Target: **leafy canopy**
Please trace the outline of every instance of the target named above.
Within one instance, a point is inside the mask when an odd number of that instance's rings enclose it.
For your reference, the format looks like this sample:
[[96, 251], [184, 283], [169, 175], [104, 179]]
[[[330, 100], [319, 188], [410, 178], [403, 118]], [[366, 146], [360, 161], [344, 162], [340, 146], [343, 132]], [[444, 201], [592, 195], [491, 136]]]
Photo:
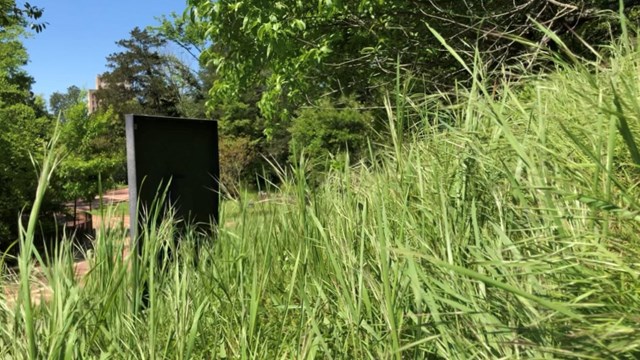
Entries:
[[328, 95], [334, 98], [353, 94], [357, 100], [366, 104], [380, 103], [380, 90], [394, 81], [398, 60], [402, 69], [424, 79], [425, 86], [414, 91], [451, 86], [455, 80], [464, 80], [466, 76], [450, 53], [441, 47], [429, 28], [435, 29], [461, 54], [472, 58], [475, 47], [481, 50], [490, 67], [501, 67], [513, 58], [519, 63], [532, 64], [535, 59], [518, 57], [532, 50], [513, 40], [518, 37], [545, 44], [550, 41], [538, 30], [533, 19], [557, 32], [561, 36], [581, 31], [605, 10], [617, 9], [619, 0], [517, 1], [508, 0], [478, 1], [422, 0], [363, 0], [355, 1], [333, 0], [302, 1], [232, 0], [190, 0], [188, 9], [202, 36], [213, 43], [202, 55], [204, 61], [215, 66], [218, 78], [211, 90], [211, 107], [240, 96], [244, 90], [256, 86], [263, 88], [259, 104], [263, 114], [274, 122], [288, 118], [290, 113], [304, 103], [313, 104], [316, 99]]

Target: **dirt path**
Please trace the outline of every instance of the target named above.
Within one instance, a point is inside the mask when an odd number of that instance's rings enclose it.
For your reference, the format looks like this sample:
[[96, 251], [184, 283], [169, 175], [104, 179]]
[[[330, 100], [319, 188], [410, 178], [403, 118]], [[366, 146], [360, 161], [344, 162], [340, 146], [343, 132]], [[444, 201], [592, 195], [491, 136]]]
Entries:
[[[46, 301], [52, 297], [52, 289], [48, 286], [40, 268], [36, 266], [34, 269], [33, 279], [35, 280], [31, 283], [31, 298], [34, 303], [38, 304], [42, 301]], [[127, 188], [107, 192], [103, 196], [102, 201], [103, 205], [115, 205], [115, 204], [128, 201], [129, 196]], [[19, 284], [16, 283], [12, 284], [5, 284], [3, 289], [5, 298], [8, 305], [16, 303], [19, 291]], [[74, 270], [76, 279], [82, 279], [90, 269], [90, 265], [88, 261], [84, 259], [80, 259], [74, 263]], [[85, 214], [92, 209], [94, 210], [100, 207], [100, 200], [97, 196], [90, 205], [88, 202], [77, 202], [76, 212]], [[125, 229], [129, 227], [129, 215], [123, 215], [111, 218], [107, 225], [110, 227], [116, 227], [123, 226]], [[93, 228], [98, 232], [101, 228], [102, 219], [98, 216], [92, 215]], [[64, 204], [73, 210], [74, 202]], [[125, 245], [125, 256], [128, 252], [128, 246]], [[69, 225], [73, 226], [73, 222]]]
[[[66, 208], [73, 212], [75, 206], [75, 221], [71, 220], [66, 223], [67, 228], [81, 226], [89, 219], [86, 214], [100, 208], [101, 202], [103, 206], [107, 206], [128, 201], [129, 195], [127, 187], [106, 192], [102, 197], [102, 201], [99, 197], [96, 197], [90, 202], [79, 200], [75, 202], [68, 202], [64, 204]], [[95, 216], [93, 216], [94, 220]]]

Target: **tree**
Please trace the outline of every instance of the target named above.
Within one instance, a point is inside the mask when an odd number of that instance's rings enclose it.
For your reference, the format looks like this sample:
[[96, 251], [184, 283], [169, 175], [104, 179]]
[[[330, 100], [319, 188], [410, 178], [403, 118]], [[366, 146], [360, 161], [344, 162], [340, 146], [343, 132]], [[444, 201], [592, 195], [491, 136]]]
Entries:
[[[112, 135], [121, 132], [118, 117], [110, 107], [89, 115], [84, 91], [74, 85], [69, 87], [65, 93], [55, 92], [50, 99], [50, 108], [61, 116], [61, 130], [60, 143], [64, 148], [66, 154], [53, 181], [53, 185], [60, 200], [69, 201], [76, 201], [80, 199], [91, 202], [100, 190], [100, 177], [103, 189], [111, 187], [121, 175], [124, 168], [124, 138]], [[74, 219], [77, 218], [74, 205]]]
[[196, 0], [190, 2], [189, 11], [213, 45], [203, 53], [204, 61], [215, 64], [218, 78], [211, 90], [211, 107], [242, 95], [242, 90], [254, 86], [264, 87], [259, 105], [263, 114], [270, 120], [285, 119], [302, 104], [313, 104], [316, 99], [327, 95], [336, 98], [348, 95], [365, 104], [380, 103], [380, 90], [393, 83], [397, 73], [397, 66], [423, 79], [425, 87], [414, 89], [423, 92], [427, 89], [443, 88], [457, 80], [468, 80], [468, 75], [460, 71], [460, 65], [440, 43], [429, 27], [441, 34], [452, 47], [472, 62], [475, 48], [480, 49], [489, 69], [501, 66], [532, 50], [515, 41], [513, 37], [521, 37], [531, 42], [550, 43], [532, 19], [563, 35], [570, 36], [588, 27], [589, 21], [618, 6], [618, 0], [521, 1], [515, 3], [511, 0], [474, 1], [423, 0], [304, 1], [224, 0], [216, 1]]
[[0, 0], [0, 31], [10, 27], [17, 26], [24, 27], [28, 26], [30, 29], [39, 33], [45, 29], [48, 23], [44, 22], [34, 22], [40, 20], [45, 10], [44, 9], [36, 6], [34, 6], [27, 2], [21, 7], [16, 4], [15, 0]]
[[243, 185], [245, 185], [245, 174], [254, 157], [254, 151], [249, 139], [245, 137], [240, 137], [222, 136], [219, 142], [220, 164], [220, 183], [223, 193], [234, 198], [238, 196]]
[[31, 93], [31, 87], [33, 80], [22, 68], [26, 63], [28, 58], [26, 51], [20, 40], [25, 29], [17, 25], [0, 29], [0, 244], [5, 245], [16, 239], [17, 233], [18, 216], [21, 211], [30, 204], [34, 194], [37, 181], [30, 158], [30, 154], [37, 157], [49, 133], [51, 123], [44, 108], [44, 101]]
[[53, 115], [56, 116], [59, 114], [75, 105], [76, 105], [85, 101], [86, 92], [82, 90], [78, 87], [73, 85], [68, 87], [66, 93], [55, 92], [50, 96], [49, 103], [50, 110]]
[[[173, 12], [167, 16], [162, 16], [157, 20], [161, 23], [156, 26], [151, 26], [146, 28], [151, 32], [170, 42], [174, 43], [191, 55], [193, 59], [200, 62], [202, 53], [209, 44], [204, 33], [204, 28], [199, 23], [191, 22], [185, 13], [179, 15]], [[204, 64], [200, 63], [201, 67]]]
[[179, 107], [179, 112], [185, 117], [206, 118], [210, 116], [206, 108], [206, 103], [208, 96], [208, 91], [215, 78], [215, 72], [213, 67], [203, 62], [201, 55], [208, 45], [208, 43], [203, 34], [203, 29], [197, 23], [191, 22], [185, 13], [179, 15], [173, 12], [167, 16], [163, 16], [157, 19], [160, 23], [156, 26], [151, 26], [147, 27], [147, 31], [169, 43], [176, 45], [192, 57], [198, 64], [198, 68], [197, 72], [186, 73], [187, 76], [198, 81], [193, 81], [190, 90], [183, 95]]
[[107, 66], [110, 70], [102, 75], [102, 80], [106, 83], [105, 87], [97, 91], [97, 97], [102, 107], [113, 107], [118, 114], [131, 113], [143, 113], [157, 115], [181, 116], [180, 105], [184, 97], [188, 97], [193, 93], [199, 91], [200, 84], [196, 75], [176, 57], [161, 52], [166, 44], [166, 40], [156, 34], [136, 28], [131, 31], [131, 38], [116, 42], [124, 50], [107, 56]]
[[[290, 135], [285, 123], [280, 123], [275, 126], [271, 126], [271, 139], [266, 138], [265, 131], [267, 123], [257, 104], [260, 98], [260, 91], [256, 88], [249, 88], [236, 100], [231, 100], [219, 105], [211, 112], [218, 121], [221, 140], [220, 153], [221, 158], [229, 156], [233, 158], [238, 152], [238, 145], [241, 144], [247, 149], [244, 164], [242, 171], [238, 172], [241, 182], [246, 185], [255, 185], [256, 175], [264, 176], [273, 181], [277, 178], [276, 170], [269, 163], [285, 164], [289, 155], [289, 145]], [[225, 147], [222, 139], [228, 139]], [[222, 159], [221, 161], [221, 173], [223, 172]]]
[[10, 104], [0, 100], [0, 244], [5, 244], [15, 239], [17, 235], [17, 224], [19, 212], [30, 204], [35, 193], [36, 178], [30, 158], [30, 154], [36, 156], [45, 140], [45, 136], [49, 133], [50, 125], [49, 119], [37, 116], [37, 111], [25, 103]]
[[290, 130], [292, 138], [291, 142], [292, 154], [297, 157], [302, 150], [311, 160], [322, 160], [341, 153], [348, 152], [352, 160], [358, 160], [367, 149], [368, 141], [373, 135], [373, 116], [368, 112], [360, 109], [361, 105], [352, 99], [343, 98], [335, 104], [327, 99], [320, 100], [316, 107], [312, 107], [301, 110], [299, 115], [294, 119], [293, 124]]
[[92, 201], [99, 192], [99, 177], [102, 177], [102, 185], [105, 190], [114, 184], [116, 178], [124, 163], [124, 144], [120, 141], [114, 141], [111, 136], [118, 125], [117, 117], [112, 110], [88, 114], [87, 107], [83, 101], [65, 109], [65, 120], [62, 126], [60, 141], [65, 148], [66, 155], [60, 166], [59, 177], [63, 200], [75, 200], [80, 199]]
[[206, 27], [199, 23], [191, 21], [187, 13], [180, 15], [173, 13], [159, 19], [160, 25], [147, 28], [170, 43], [175, 44], [199, 61], [200, 69], [198, 75], [201, 85], [198, 93], [193, 93], [181, 106], [182, 112], [188, 116], [201, 117], [212, 117], [218, 120], [221, 139], [220, 152], [222, 158], [236, 159], [241, 157], [241, 161], [226, 161], [229, 166], [221, 163], [221, 172], [227, 183], [236, 184], [240, 183], [251, 184], [256, 181], [256, 173], [270, 177], [271, 166], [264, 159], [281, 163], [285, 162], [289, 154], [288, 142], [290, 137], [285, 123], [270, 127], [270, 139], [265, 138], [265, 130], [267, 123], [258, 106], [263, 87], [260, 85], [250, 86], [242, 90], [237, 97], [228, 99], [208, 109], [205, 105], [209, 97], [208, 91], [218, 79], [215, 66], [206, 62], [202, 54], [212, 43], [204, 35]]

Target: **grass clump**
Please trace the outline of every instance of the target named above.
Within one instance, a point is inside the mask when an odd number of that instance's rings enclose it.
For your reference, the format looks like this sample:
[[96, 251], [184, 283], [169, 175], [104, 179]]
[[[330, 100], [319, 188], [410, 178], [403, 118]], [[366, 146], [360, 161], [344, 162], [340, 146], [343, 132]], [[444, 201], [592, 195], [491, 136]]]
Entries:
[[[320, 187], [307, 186], [304, 158], [290, 174], [284, 174], [280, 194], [271, 201], [224, 206], [216, 238], [190, 230], [179, 235], [170, 217], [141, 233], [146, 243], [141, 256], [122, 256], [126, 233], [99, 231], [90, 273], [81, 281], [74, 277], [69, 248], [60, 248], [47, 278], [55, 295], [47, 302], [31, 308], [25, 295], [12, 307], [0, 300], [0, 316], [7, 325], [0, 330], [0, 358], [74, 358], [219, 358], [469, 359], [536, 358], [634, 359], [640, 357], [640, 268], [637, 137], [640, 117], [640, 54], [635, 47], [620, 47], [608, 63], [568, 65], [547, 76], [538, 76], [516, 86], [505, 82], [497, 98], [490, 96], [480, 77], [471, 89], [459, 91], [457, 104], [435, 108], [404, 99], [388, 109], [390, 127], [395, 130], [394, 145], [373, 155], [369, 163], [330, 172]], [[407, 139], [402, 130], [405, 115], [421, 118], [422, 132]], [[158, 262], [157, 252], [173, 251], [173, 262]], [[149, 304], [143, 308], [142, 282], [148, 283]], [[175, 236], [181, 237], [180, 248], [173, 248]], [[201, 242], [199, 254], [193, 252], [196, 242]], [[23, 288], [29, 283], [24, 271]]]

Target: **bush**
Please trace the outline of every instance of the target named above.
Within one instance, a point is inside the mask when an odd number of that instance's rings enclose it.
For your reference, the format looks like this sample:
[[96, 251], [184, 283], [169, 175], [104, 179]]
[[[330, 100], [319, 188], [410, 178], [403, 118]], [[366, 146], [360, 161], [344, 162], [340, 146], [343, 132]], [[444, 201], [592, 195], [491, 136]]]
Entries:
[[220, 137], [219, 142], [220, 181], [222, 189], [227, 196], [236, 197], [243, 184], [243, 180], [249, 164], [257, 157], [249, 139], [245, 137]]
[[291, 155], [297, 157], [302, 151], [310, 160], [325, 160], [341, 153], [348, 152], [352, 160], [357, 160], [361, 158], [367, 149], [368, 140], [373, 133], [372, 129], [373, 117], [370, 112], [361, 109], [361, 105], [355, 100], [348, 98], [344, 98], [334, 103], [329, 100], [322, 100], [317, 103], [316, 107], [303, 109], [295, 120], [290, 130], [292, 137], [290, 145]]

